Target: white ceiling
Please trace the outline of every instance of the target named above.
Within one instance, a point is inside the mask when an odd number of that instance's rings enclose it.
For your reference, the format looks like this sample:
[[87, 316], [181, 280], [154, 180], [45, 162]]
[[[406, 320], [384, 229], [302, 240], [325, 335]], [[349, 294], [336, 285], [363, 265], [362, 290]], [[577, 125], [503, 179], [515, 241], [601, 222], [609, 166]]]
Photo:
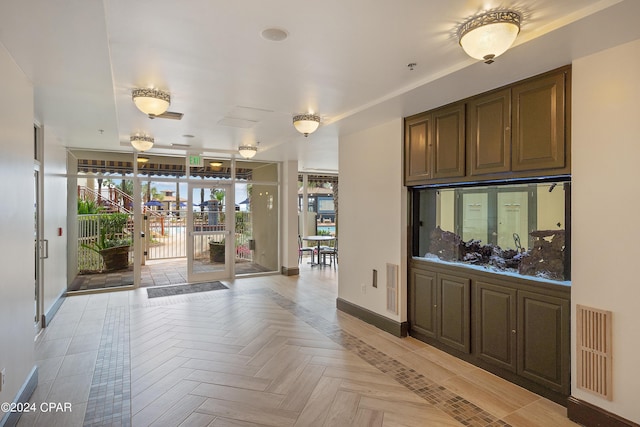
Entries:
[[[640, 37], [640, 3], [636, 0], [515, 0], [511, 2], [456, 0], [268, 0], [198, 0], [178, 1], [156, 0], [26, 0], [11, 2], [5, 0], [0, 7], [0, 40], [35, 86], [36, 119], [68, 146], [104, 150], [132, 151], [127, 143], [130, 135], [140, 131], [155, 136], [157, 153], [180, 152], [158, 147], [189, 143], [194, 151], [210, 152], [236, 150], [239, 145], [260, 142], [257, 160], [298, 160], [300, 170], [337, 171], [338, 136], [399, 117], [406, 116], [566, 64], [577, 57]], [[455, 31], [464, 20], [483, 11], [503, 7], [523, 13], [523, 26], [515, 46], [489, 66], [468, 58], [457, 43]], [[156, 87], [171, 92], [171, 110], [185, 113], [181, 121], [149, 119], [131, 102], [131, 90], [138, 87]], [[322, 116], [321, 128], [306, 139], [291, 124], [293, 114], [311, 111]], [[280, 43], [261, 38], [262, 30], [274, 27], [287, 30], [289, 37]], [[412, 72], [406, 64], [418, 63]], [[243, 128], [220, 123], [240, 123]]]

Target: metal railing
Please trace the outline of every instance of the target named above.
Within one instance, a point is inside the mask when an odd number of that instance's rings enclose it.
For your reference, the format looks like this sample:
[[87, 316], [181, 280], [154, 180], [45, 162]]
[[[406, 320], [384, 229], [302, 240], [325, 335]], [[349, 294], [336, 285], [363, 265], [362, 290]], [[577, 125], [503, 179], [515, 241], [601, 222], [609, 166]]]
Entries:
[[[116, 230], [108, 228], [111, 222], [106, 219], [112, 214], [106, 213], [104, 214], [98, 214], [78, 215], [78, 272], [83, 273], [101, 271], [104, 267], [102, 258], [99, 252], [103, 233], [110, 240], [117, 239], [121, 240], [130, 239], [133, 229], [133, 214], [119, 214], [122, 215], [128, 215], [124, 229]], [[129, 255], [130, 262], [133, 254], [130, 250]]]

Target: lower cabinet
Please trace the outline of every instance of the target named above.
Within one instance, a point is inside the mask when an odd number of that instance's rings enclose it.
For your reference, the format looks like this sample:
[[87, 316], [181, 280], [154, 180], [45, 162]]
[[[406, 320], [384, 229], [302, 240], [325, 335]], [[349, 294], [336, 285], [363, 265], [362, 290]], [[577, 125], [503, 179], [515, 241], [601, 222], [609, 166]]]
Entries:
[[570, 395], [570, 288], [559, 285], [556, 290], [553, 285], [540, 286], [525, 279], [513, 278], [503, 278], [493, 279], [491, 274], [447, 266], [441, 268], [435, 263], [430, 263], [428, 267], [412, 262], [409, 279], [409, 332], [416, 337], [445, 349], [452, 349], [451, 353], [484, 367], [506, 378], [538, 392], [549, 390], [559, 398]]
[[471, 349], [470, 342], [470, 280], [465, 278], [443, 274], [438, 274], [436, 291], [437, 337], [440, 341], [457, 350], [465, 353], [469, 353]]
[[518, 374], [537, 383], [564, 394], [569, 394], [570, 346], [570, 300], [524, 291], [518, 291]]
[[424, 336], [435, 339], [459, 351], [469, 353], [471, 348], [470, 343], [470, 280], [460, 277], [432, 272], [427, 270], [413, 269], [411, 275], [410, 283], [411, 291], [411, 328], [416, 332]]
[[516, 352], [517, 346], [516, 290], [509, 288], [492, 284], [482, 281], [477, 281], [474, 286], [475, 292], [475, 327], [474, 342], [475, 354], [482, 360], [500, 367], [512, 372], [516, 372], [517, 366]]

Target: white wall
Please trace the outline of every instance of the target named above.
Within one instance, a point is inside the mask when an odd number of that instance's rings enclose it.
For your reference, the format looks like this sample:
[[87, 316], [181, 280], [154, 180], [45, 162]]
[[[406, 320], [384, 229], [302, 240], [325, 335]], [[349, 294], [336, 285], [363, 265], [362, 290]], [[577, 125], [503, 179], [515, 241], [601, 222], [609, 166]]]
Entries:
[[[399, 118], [385, 124], [343, 137], [339, 140], [340, 204], [340, 239], [339, 298], [399, 322], [406, 321], [406, 247], [407, 205], [406, 192], [402, 182], [403, 147], [402, 140], [403, 119]], [[395, 315], [386, 309], [386, 263], [400, 265], [399, 282], [400, 286], [399, 314]], [[378, 289], [371, 286], [373, 269], [378, 270]], [[362, 293], [362, 284], [366, 285], [366, 292]]]
[[[66, 291], [67, 285], [67, 235], [69, 231], [67, 227], [67, 195], [66, 165], [67, 159], [66, 148], [61, 145], [45, 126], [43, 130], [44, 134], [44, 164], [43, 168], [44, 176], [43, 192], [44, 198], [43, 204], [44, 236], [49, 242], [49, 258], [44, 260], [43, 282], [44, 286], [44, 314], [47, 314], [62, 292]], [[58, 228], [62, 228], [62, 236], [58, 236]]]
[[[0, 394], [0, 402], [10, 402], [14, 400], [34, 365], [34, 189], [33, 168], [34, 162], [33, 87], [16, 65], [4, 47], [0, 44], [0, 92], [2, 96], [0, 107], [0, 192], [3, 201], [0, 228], [2, 243], [0, 251], [0, 270], [2, 275], [0, 281], [0, 369], [6, 369], [6, 382]], [[0, 412], [0, 419], [6, 414]]]
[[[640, 365], [640, 328], [639, 324], [640, 280], [637, 268], [640, 236], [640, 123], [640, 39], [578, 60], [573, 63], [572, 184], [572, 303], [573, 309], [572, 340], [575, 349], [575, 305], [580, 304], [613, 311], [613, 401], [609, 402], [579, 390], [572, 384], [572, 395], [635, 422], [640, 422]], [[572, 378], [576, 377], [574, 354], [572, 360]]]

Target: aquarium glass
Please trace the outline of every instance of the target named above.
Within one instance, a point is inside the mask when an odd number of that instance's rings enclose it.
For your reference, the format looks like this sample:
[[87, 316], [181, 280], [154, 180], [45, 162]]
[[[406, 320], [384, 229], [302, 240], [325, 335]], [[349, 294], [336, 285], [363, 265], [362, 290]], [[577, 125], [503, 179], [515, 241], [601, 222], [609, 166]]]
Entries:
[[412, 217], [413, 237], [413, 256], [438, 261], [462, 264], [508, 274], [514, 274], [554, 281], [566, 281], [570, 280], [569, 243], [570, 219], [568, 205], [570, 201], [570, 181], [553, 181], [502, 185], [435, 188], [413, 190], [413, 213]]

